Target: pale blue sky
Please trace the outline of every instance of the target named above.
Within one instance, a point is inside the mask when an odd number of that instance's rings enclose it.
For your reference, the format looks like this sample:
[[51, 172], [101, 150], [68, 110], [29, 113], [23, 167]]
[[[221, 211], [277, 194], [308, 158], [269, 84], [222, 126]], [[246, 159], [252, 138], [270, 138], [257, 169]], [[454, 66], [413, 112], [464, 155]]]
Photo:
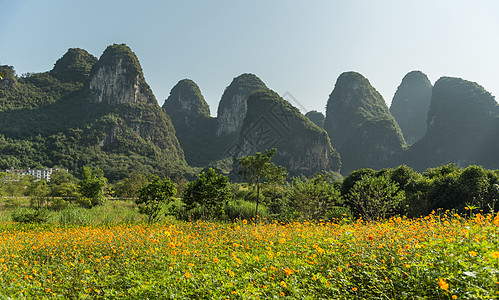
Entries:
[[338, 76], [345, 71], [356, 71], [366, 76], [389, 104], [404, 75], [412, 70], [422, 70], [434, 83], [440, 76], [454, 76], [477, 82], [497, 97], [499, 92], [499, 0], [420, 0], [408, 1], [398, 0], [286, 1], [282, 0], [222, 1], [195, 1], [189, 0], [167, 1], [90, 0], [82, 1], [60, 0], [0, 0], [0, 64], [14, 65], [18, 75], [28, 72], [41, 72], [50, 70], [56, 61], [71, 47], [83, 48], [98, 58], [107, 46], [114, 43], [125, 43], [137, 54], [147, 79], [161, 106], [172, 88], [181, 79], [190, 78], [198, 84], [214, 115], [224, 89], [233, 78], [243, 73], [255, 73], [271, 88], [282, 95], [289, 91], [306, 109], [323, 111]]

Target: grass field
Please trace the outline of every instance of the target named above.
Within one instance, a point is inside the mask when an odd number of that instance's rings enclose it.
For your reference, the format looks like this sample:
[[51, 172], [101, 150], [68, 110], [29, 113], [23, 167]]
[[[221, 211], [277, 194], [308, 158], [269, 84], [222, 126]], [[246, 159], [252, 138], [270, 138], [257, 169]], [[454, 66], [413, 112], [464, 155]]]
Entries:
[[93, 299], [97, 298], [122, 299], [264, 299], [272, 298], [305, 299], [492, 299], [499, 297], [499, 216], [478, 214], [468, 219], [443, 213], [417, 219], [394, 218], [389, 220], [368, 223], [361, 220], [339, 224], [319, 222], [292, 222], [287, 224], [262, 221], [255, 223], [244, 220], [232, 223], [165, 221], [151, 225], [127, 223], [86, 226], [34, 225], [21, 225], [5, 221], [0, 223], [0, 298]]

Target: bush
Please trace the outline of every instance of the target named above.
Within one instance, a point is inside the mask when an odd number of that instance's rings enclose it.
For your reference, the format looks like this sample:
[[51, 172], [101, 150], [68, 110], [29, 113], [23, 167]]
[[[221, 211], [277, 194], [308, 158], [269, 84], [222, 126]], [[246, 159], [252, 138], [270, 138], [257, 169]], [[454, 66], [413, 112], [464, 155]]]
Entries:
[[45, 209], [37, 209], [22, 207], [13, 211], [11, 217], [14, 222], [23, 223], [47, 223], [49, 219], [50, 215], [50, 213]]
[[398, 183], [393, 182], [385, 175], [377, 176], [363, 175], [360, 180], [355, 183], [349, 194], [349, 201], [355, 214], [360, 214], [365, 220], [374, 220], [380, 218], [387, 218], [393, 215], [395, 211], [397, 211], [405, 198], [405, 192], [399, 189]]
[[186, 205], [186, 210], [189, 215], [193, 215], [194, 211], [201, 214], [195, 218], [221, 218], [224, 214], [224, 208], [232, 197], [232, 193], [229, 184], [228, 178], [222, 175], [217, 174], [214, 169], [210, 168], [207, 172], [203, 172], [198, 176], [197, 180], [188, 184], [183, 196], [183, 200]]
[[334, 187], [332, 183], [323, 175], [316, 175], [315, 177], [308, 179], [295, 178], [289, 196], [292, 207], [296, 209], [302, 219], [313, 219], [317, 220], [322, 219], [326, 219], [329, 212], [333, 206], [341, 205], [343, 202], [340, 191]]
[[149, 184], [142, 188], [138, 192], [138, 197], [135, 201], [139, 208], [139, 213], [147, 215], [148, 219], [148, 223], [154, 222], [157, 218], [164, 204], [167, 204], [171, 200], [172, 196], [176, 194], [176, 189], [174, 183], [169, 179], [163, 179], [163, 180], [156, 176]]

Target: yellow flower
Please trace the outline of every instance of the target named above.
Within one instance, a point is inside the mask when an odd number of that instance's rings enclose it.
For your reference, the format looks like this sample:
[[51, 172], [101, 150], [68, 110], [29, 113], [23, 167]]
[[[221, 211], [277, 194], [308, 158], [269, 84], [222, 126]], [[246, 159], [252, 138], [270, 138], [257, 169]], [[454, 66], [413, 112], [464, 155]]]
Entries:
[[444, 279], [440, 278], [439, 279], [438, 283], [440, 288], [446, 291], [449, 289], [449, 285]]
[[477, 252], [473, 251], [469, 251], [468, 253], [473, 257], [476, 256]]
[[283, 281], [280, 282], [281, 286], [283, 286], [285, 289], [287, 286], [287, 284]]
[[498, 259], [499, 257], [499, 251], [496, 251], [492, 253], [489, 255], [493, 258]]
[[358, 290], [357, 287], [353, 287], [352, 290], [352, 291], [356, 292]]
[[244, 225], [245, 225], [249, 222], [245, 219], [242, 221]]
[[457, 299], [458, 298], [457, 295], [452, 295], [452, 299]]

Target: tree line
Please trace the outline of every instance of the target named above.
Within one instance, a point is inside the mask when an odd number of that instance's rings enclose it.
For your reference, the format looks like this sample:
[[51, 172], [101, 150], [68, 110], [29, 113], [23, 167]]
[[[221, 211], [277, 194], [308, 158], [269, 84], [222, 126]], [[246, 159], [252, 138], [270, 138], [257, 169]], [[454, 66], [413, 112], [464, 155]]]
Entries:
[[230, 183], [229, 179], [210, 168], [200, 173], [196, 180], [189, 182], [182, 178], [172, 179], [137, 173], [110, 185], [100, 169], [83, 168], [80, 179], [63, 170], [54, 171], [50, 182], [8, 173], [0, 173], [0, 195], [13, 197], [28, 196], [32, 207], [37, 210], [43, 208], [60, 209], [70, 204], [89, 208], [103, 204], [110, 196], [134, 201], [140, 213], [145, 214], [150, 223], [168, 214], [184, 220], [207, 219], [231, 220], [235, 219], [268, 218], [284, 221], [305, 219], [326, 220], [361, 217], [367, 221], [399, 215], [410, 217], [424, 216], [435, 210], [453, 210], [459, 213], [466, 213], [471, 210], [495, 211], [495, 206], [499, 198], [499, 172], [474, 165], [463, 168], [450, 164], [428, 169], [421, 174], [404, 165], [394, 168], [378, 170], [362, 169], [354, 171], [343, 178], [337, 173], [322, 173], [308, 178], [303, 176], [288, 178], [286, 169], [270, 162], [277, 150], [271, 149], [264, 152], [238, 159], [243, 183]]

